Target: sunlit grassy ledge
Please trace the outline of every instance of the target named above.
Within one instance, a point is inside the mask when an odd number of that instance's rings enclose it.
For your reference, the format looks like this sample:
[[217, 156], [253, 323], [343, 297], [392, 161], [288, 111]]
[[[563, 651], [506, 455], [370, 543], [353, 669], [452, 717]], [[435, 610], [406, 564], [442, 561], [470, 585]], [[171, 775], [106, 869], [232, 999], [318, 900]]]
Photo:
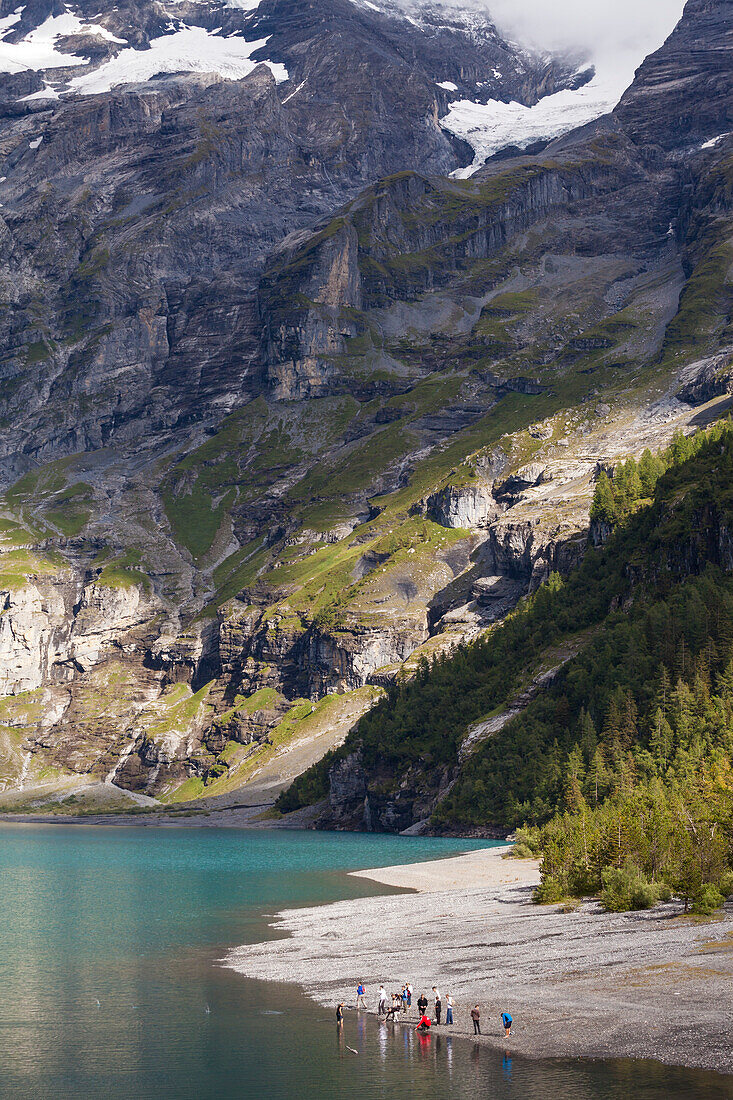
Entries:
[[[592, 901], [564, 913], [559, 906], [535, 906], [530, 896], [539, 877], [536, 863], [501, 859], [502, 849], [494, 848], [433, 862], [357, 873], [394, 886], [413, 888], [413, 893], [358, 899], [279, 913], [273, 927], [284, 937], [232, 950], [224, 964], [251, 978], [299, 983], [317, 1002], [330, 1006], [342, 999], [353, 1008], [357, 980], [367, 983], [369, 1010], [374, 1011], [379, 982], [391, 991], [409, 979], [417, 996], [435, 986], [452, 995], [458, 1007], [451, 1035], [470, 1036], [469, 1008], [478, 1001], [483, 1009], [482, 1042], [528, 1056], [635, 1057], [733, 1074], [731, 981], [733, 977], [733, 907], [729, 902], [716, 919], [702, 921], [680, 915], [681, 907], [671, 903], [643, 913], [606, 914]], [[498, 1017], [507, 1008], [516, 1020], [510, 1041], [505, 1042]], [[345, 1029], [354, 1029], [354, 1013], [348, 1012]]]

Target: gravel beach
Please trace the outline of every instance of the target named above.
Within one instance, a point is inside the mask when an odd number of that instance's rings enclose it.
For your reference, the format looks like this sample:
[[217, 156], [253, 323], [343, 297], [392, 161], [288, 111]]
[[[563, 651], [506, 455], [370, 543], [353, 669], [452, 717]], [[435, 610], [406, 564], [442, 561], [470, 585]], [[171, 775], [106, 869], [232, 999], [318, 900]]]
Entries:
[[[379, 982], [390, 992], [411, 980], [415, 1001], [422, 990], [429, 998], [433, 985], [454, 998], [456, 1023], [449, 1033], [473, 1038], [469, 1010], [478, 1001], [482, 1012], [482, 1042], [528, 1056], [634, 1057], [733, 1074], [733, 903], [710, 920], [684, 916], [675, 902], [642, 913], [608, 914], [592, 901], [566, 913], [557, 906], [536, 906], [530, 898], [539, 874], [535, 862], [503, 860], [501, 847], [432, 862], [354, 873], [412, 891], [281, 912], [272, 924], [282, 938], [234, 949], [223, 962], [250, 978], [299, 983], [317, 1002], [330, 1006], [342, 999], [353, 1007], [357, 980], [365, 980], [369, 1011], [374, 1011]], [[498, 1014], [508, 1008], [515, 1022], [510, 1040], [505, 1041]], [[415, 1026], [415, 1004], [408, 1019]]]

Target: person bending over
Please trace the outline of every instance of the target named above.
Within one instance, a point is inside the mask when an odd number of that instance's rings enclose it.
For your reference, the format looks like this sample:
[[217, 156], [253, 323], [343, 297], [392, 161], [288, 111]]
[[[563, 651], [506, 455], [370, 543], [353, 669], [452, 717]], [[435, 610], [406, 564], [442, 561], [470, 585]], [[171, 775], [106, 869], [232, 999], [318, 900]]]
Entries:
[[424, 1013], [421, 1016], [417, 1026], [416, 1025], [415, 1031], [419, 1031], [424, 1033], [430, 1030], [431, 1026], [431, 1022], [429, 1017]]

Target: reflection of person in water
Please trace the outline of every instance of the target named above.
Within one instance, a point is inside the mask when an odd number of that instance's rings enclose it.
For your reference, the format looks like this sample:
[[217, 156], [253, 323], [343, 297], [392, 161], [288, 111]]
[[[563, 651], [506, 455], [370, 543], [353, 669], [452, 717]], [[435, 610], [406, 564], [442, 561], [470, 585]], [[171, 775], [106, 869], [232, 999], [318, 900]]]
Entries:
[[425, 1057], [429, 1054], [431, 1045], [431, 1036], [429, 1032], [418, 1031], [419, 1042], [419, 1046], [418, 1048], [422, 1057]]
[[380, 1051], [380, 1056], [383, 1061], [386, 1059], [388, 1038], [388, 1030], [385, 1026], [380, 1026], [378, 1034], [378, 1038]]
[[503, 1074], [506, 1080], [511, 1080], [512, 1074], [512, 1059], [509, 1051], [505, 1051], [502, 1060], [502, 1068]]

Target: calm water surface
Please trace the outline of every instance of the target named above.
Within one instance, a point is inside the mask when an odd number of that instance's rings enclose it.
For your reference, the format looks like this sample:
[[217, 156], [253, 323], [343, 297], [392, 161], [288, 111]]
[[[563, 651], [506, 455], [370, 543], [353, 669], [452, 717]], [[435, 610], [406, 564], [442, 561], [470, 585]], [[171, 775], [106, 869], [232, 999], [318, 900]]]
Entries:
[[345, 877], [344, 870], [422, 860], [485, 845], [462, 841], [357, 835], [221, 830], [8, 825], [0, 827], [0, 1097], [34, 1100], [101, 1097], [107, 1100], [262, 1098], [266, 1100], [329, 1100], [352, 1095], [362, 1098], [493, 1097], [497, 1100], [599, 1100], [733, 1097], [733, 1080], [637, 1063], [531, 1062], [438, 1035], [419, 1040], [411, 1031], [382, 1027], [373, 1019], [348, 1014], [343, 1038], [338, 1037], [332, 1017], [290, 987], [249, 982], [217, 965], [228, 947], [267, 936], [266, 917], [284, 906], [312, 904], [384, 890], [369, 882]]

